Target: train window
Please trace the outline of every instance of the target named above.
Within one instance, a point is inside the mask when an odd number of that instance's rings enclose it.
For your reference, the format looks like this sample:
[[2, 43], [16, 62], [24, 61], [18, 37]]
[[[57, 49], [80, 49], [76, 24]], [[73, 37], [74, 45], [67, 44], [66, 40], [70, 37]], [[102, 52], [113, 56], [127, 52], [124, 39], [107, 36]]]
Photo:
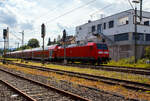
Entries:
[[100, 49], [108, 49], [106, 44], [97, 44], [97, 48]]

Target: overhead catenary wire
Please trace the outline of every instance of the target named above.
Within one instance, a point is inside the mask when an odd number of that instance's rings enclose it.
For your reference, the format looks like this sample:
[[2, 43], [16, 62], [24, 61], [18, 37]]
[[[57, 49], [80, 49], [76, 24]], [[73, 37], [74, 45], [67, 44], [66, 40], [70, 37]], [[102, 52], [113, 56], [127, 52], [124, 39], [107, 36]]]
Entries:
[[130, 0], [128, 0], [128, 2], [130, 5], [133, 10], [134, 8]]
[[56, 7], [50, 10], [46, 13], [47, 15], [44, 15], [37, 17], [37, 19], [39, 19], [43, 17], [48, 17], [46, 16], [49, 15], [49, 11], [51, 13], [55, 11], [57, 9], [59, 9], [57, 8], [61, 6], [63, 2], [60, 3], [55, 6]]
[[86, 6], [96, 1], [97, 0], [94, 0], [90, 1], [78, 7], [71, 10], [60, 15], [47, 21], [46, 22], [46, 23], [54, 21], [60, 18], [73, 12]]
[[110, 4], [106, 6], [102, 8], [101, 8], [97, 11], [91, 14], [92, 15], [96, 13], [109, 7], [113, 5], [111, 4]]
[[17, 36], [11, 32], [10, 31], [11, 35], [12, 35], [19, 40], [22, 41], [22, 39]]
[[[45, 24], [49, 22], [52, 22], [60, 18], [73, 12], [86, 6], [98, 0], [92, 0], [78, 7], [64, 13], [60, 15], [49, 20], [45, 22]], [[35, 31], [32, 31], [29, 33], [33, 32]]]

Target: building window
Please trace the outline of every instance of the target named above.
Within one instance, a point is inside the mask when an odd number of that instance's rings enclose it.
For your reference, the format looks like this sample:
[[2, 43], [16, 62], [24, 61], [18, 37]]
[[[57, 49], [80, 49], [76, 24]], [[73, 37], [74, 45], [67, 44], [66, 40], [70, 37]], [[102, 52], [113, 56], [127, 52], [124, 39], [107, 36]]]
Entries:
[[125, 33], [121, 34], [118, 34], [114, 36], [114, 40], [117, 41], [123, 41], [128, 40], [129, 35], [127, 34], [129, 33]]
[[109, 28], [113, 28], [114, 26], [114, 21], [109, 21]]
[[[150, 18], [144, 17], [143, 16], [141, 23], [142, 24], [146, 26], [150, 26]], [[141, 20], [139, 19], [138, 17], [139, 21]]]
[[150, 41], [150, 34], [146, 34], [146, 41]]
[[104, 23], [103, 28], [106, 29], [106, 23]]
[[145, 25], [149, 26], [149, 21], [145, 21], [144, 24]]
[[118, 23], [118, 25], [124, 25], [129, 24], [129, 17], [122, 17], [124, 18], [119, 18]]
[[98, 24], [97, 27], [97, 33], [102, 33], [102, 27], [101, 29], [102, 25], [103, 24]]
[[80, 28], [79, 26], [79, 30], [82, 30], [81, 26]]
[[[136, 34], [137, 38], [136, 39], [140, 41], [144, 41], [144, 34], [142, 33], [138, 33]], [[135, 33], [133, 33], [133, 40], [135, 40]]]
[[92, 26], [92, 32], [95, 32], [96, 29], [95, 26]]

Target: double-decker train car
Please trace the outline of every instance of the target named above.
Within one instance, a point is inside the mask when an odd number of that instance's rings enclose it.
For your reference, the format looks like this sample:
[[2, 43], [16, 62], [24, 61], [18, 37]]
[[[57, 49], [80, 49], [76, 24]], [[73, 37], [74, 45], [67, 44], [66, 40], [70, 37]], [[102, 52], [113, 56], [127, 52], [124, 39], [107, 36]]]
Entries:
[[64, 59], [64, 53], [67, 54], [65, 56], [65, 57], [67, 61], [78, 61], [82, 62], [101, 63], [105, 62], [109, 60], [109, 52], [106, 44], [102, 43], [98, 43], [90, 42], [85, 45], [69, 45], [65, 47], [66, 51], [64, 52], [64, 48], [63, 46], [55, 45], [53, 45], [45, 47], [44, 52], [43, 52], [42, 48], [39, 48], [29, 49], [21, 51], [17, 51], [9, 53], [6, 54], [7, 57], [17, 58], [32, 59], [42, 59], [43, 55], [45, 60], [54, 61], [60, 61]]

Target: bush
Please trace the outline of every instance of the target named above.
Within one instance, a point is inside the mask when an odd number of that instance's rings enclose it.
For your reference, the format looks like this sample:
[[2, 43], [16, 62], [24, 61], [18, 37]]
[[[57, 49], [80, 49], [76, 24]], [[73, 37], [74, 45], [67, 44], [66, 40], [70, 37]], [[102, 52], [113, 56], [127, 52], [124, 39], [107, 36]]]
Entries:
[[150, 61], [150, 46], [147, 46], [145, 49], [146, 52], [145, 53], [146, 59], [147, 57]]

